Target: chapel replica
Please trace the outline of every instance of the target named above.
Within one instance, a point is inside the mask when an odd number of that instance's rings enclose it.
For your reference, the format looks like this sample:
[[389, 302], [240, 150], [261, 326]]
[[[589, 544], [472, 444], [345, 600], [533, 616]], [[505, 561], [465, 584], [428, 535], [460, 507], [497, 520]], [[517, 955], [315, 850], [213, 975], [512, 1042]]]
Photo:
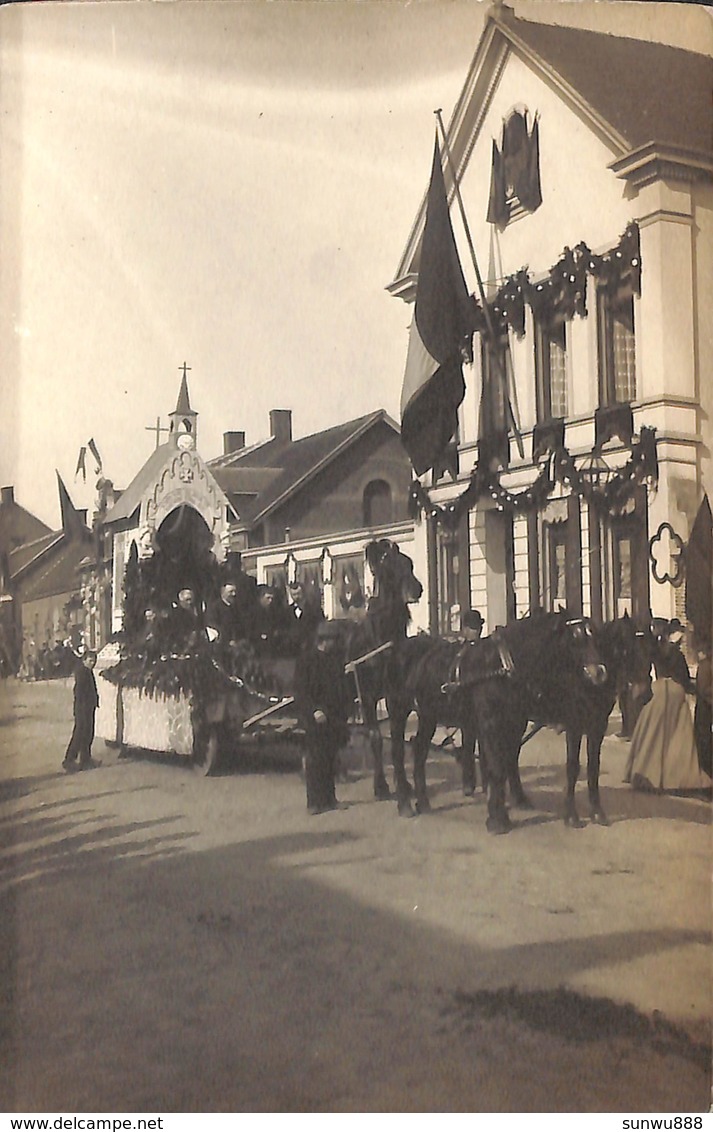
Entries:
[[105, 525], [113, 546], [112, 628], [115, 640], [100, 653], [98, 669], [102, 676], [96, 735], [120, 746], [172, 752], [188, 756], [207, 770], [214, 769], [220, 737], [219, 727], [240, 726], [246, 714], [249, 692], [270, 701], [269, 681], [262, 677], [254, 641], [254, 616], [248, 625], [246, 611], [257, 612], [256, 582], [242, 573], [239, 555], [229, 553], [229, 521], [235, 517], [229, 501], [196, 449], [197, 414], [190, 406], [185, 364], [176, 409], [169, 415], [168, 441], [159, 445], [106, 516]]

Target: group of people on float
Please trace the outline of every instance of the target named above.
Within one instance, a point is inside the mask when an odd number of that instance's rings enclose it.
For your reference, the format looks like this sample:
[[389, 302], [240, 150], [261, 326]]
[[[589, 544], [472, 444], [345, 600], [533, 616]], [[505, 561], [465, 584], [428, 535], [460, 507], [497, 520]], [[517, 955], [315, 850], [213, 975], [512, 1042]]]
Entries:
[[230, 671], [246, 645], [259, 656], [296, 656], [294, 691], [295, 707], [306, 737], [304, 765], [308, 812], [318, 814], [339, 807], [335, 791], [339, 751], [348, 741], [348, 719], [352, 701], [351, 686], [344, 673], [344, 658], [339, 647], [341, 629], [338, 623], [325, 619], [318, 596], [298, 581], [287, 588], [286, 599], [269, 586], [227, 579], [221, 585], [219, 595], [201, 611], [192, 588], [181, 588], [170, 611], [162, 615], [152, 608], [145, 610], [145, 625], [136, 646], [139, 652], [161, 654], [168, 648], [175, 652], [192, 653], [208, 648], [226, 671]]
[[296, 655], [323, 616], [319, 599], [298, 582], [288, 588], [286, 597], [269, 585], [259, 585], [243, 574], [240, 580], [228, 578], [222, 582], [217, 596], [204, 605], [198, 601], [194, 589], [188, 586], [181, 588], [169, 608], [150, 605], [145, 609], [143, 623], [132, 645], [134, 651], [155, 657], [169, 653], [190, 654], [210, 647], [216, 658], [228, 663], [238, 647], [250, 646], [259, 655]]

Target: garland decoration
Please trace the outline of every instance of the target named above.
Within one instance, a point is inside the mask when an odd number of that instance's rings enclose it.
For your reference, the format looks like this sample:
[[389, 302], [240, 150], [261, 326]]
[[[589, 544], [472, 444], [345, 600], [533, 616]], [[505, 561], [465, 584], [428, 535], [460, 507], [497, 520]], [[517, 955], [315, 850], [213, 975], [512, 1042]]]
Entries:
[[[529, 304], [538, 322], [551, 323], [587, 316], [587, 282], [590, 275], [612, 295], [622, 288], [630, 288], [633, 293], [640, 294], [641, 276], [640, 238], [638, 224], [631, 221], [615, 247], [601, 256], [591, 252], [586, 243], [581, 242], [572, 249], [566, 246], [558, 262], [551, 267], [549, 275], [538, 283], [531, 282], [527, 266], [508, 277], [498, 290], [490, 305], [491, 319], [496, 337], [503, 337], [510, 328], [520, 340], [525, 334], [525, 306]], [[476, 309], [476, 332], [484, 334], [488, 331], [487, 320], [482, 305], [474, 298]]]
[[538, 509], [545, 505], [558, 482], [603, 514], [617, 515], [624, 510], [640, 486], [645, 483], [653, 490], [659, 481], [655, 428], [642, 427], [639, 438], [632, 440], [629, 459], [625, 465], [615, 470], [609, 468], [597, 452], [577, 462], [564, 445], [559, 446], [549, 455], [531, 486], [513, 492], [502, 484], [500, 469], [489, 469], [477, 464], [464, 491], [455, 499], [445, 504], [434, 503], [425, 487], [417, 480], [412, 481], [409, 497], [409, 514], [414, 518], [424, 514], [449, 533], [456, 530], [464, 514], [482, 498], [490, 497], [498, 511], [521, 513]]

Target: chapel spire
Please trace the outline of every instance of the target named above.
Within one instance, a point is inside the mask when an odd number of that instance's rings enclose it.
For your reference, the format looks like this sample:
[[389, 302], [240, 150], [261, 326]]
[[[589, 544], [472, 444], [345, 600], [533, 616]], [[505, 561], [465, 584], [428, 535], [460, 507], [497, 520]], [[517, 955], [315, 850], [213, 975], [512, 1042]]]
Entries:
[[180, 448], [196, 448], [197, 413], [191, 408], [187, 380], [187, 372], [191, 369], [185, 362], [178, 368], [182, 374], [181, 383], [175, 410], [169, 414], [170, 425], [169, 432], [169, 441]]

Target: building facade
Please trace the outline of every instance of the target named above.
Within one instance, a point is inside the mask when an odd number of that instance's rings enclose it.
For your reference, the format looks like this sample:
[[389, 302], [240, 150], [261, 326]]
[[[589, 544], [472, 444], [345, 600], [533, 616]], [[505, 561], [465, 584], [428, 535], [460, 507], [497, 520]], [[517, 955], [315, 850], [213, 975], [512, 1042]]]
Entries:
[[101, 523], [103, 552], [110, 583], [104, 595], [110, 632], [117, 633], [123, 626], [125, 573], [130, 560], [161, 560], [163, 602], [175, 600], [179, 587], [191, 586], [201, 601], [213, 561], [224, 564], [229, 554], [258, 582], [284, 591], [293, 580], [317, 590], [326, 616], [339, 618], [365, 602], [371, 580], [365, 574], [364, 546], [374, 538], [391, 538], [408, 554], [414, 546], [414, 521], [408, 517], [410, 469], [400, 442], [398, 427], [382, 410], [306, 437], [293, 438], [291, 410], [280, 409], [270, 412], [270, 435], [264, 440], [246, 447], [244, 432], [225, 432], [223, 456], [205, 462], [197, 450], [198, 413], [191, 407], [185, 372], [176, 407], [170, 415], [168, 442], [158, 446], [125, 490], [114, 494]]
[[[446, 133], [448, 157], [443, 168], [463, 267], [476, 299], [474, 359], [465, 369], [466, 391], [450, 466], [415, 483], [412, 501], [422, 516], [417, 531], [429, 564], [430, 626], [440, 632], [455, 629], [464, 606], [479, 607], [490, 630], [537, 607], [608, 618], [624, 614], [684, 617], [682, 552], [704, 492], [710, 496], [713, 335], [710, 295], [713, 272], [713, 125], [710, 101], [710, 57], [658, 44], [520, 20], [504, 5], [492, 8]], [[425, 203], [415, 221], [390, 291], [409, 303], [415, 299]], [[481, 292], [453, 191], [455, 175], [483, 286]]]
[[[230, 548], [240, 553], [244, 569], [260, 582], [282, 589], [295, 579], [318, 590], [326, 616], [339, 618], [364, 602], [371, 582], [365, 571], [364, 547], [373, 539], [390, 539], [412, 557], [414, 549], [414, 521], [408, 514], [410, 466], [401, 444], [398, 426], [382, 409], [306, 437], [293, 438], [291, 410], [280, 409], [270, 412], [270, 437], [247, 448], [243, 432], [226, 432], [224, 439], [225, 454], [208, 464], [230, 501], [236, 518], [231, 527]], [[426, 606], [415, 608], [415, 625], [426, 625]], [[425, 561], [420, 575], [425, 578]]]

